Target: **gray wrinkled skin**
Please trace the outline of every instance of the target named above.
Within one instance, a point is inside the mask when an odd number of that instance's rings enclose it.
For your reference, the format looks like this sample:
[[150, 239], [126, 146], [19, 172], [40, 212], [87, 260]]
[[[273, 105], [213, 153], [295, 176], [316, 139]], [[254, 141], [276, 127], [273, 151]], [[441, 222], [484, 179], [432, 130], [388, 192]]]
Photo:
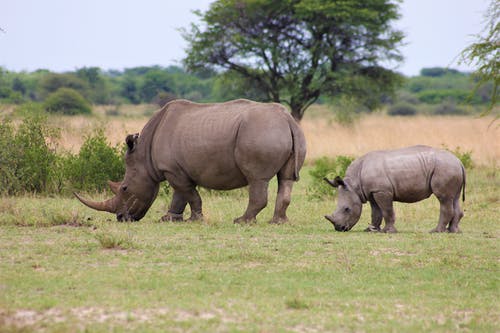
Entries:
[[234, 222], [249, 222], [255, 220], [257, 214], [267, 205], [268, 187], [269, 180], [276, 175], [278, 180], [278, 193], [272, 222], [279, 223], [287, 220], [286, 211], [290, 201], [293, 182], [298, 180], [299, 171], [305, 159], [306, 145], [302, 130], [282, 105], [274, 103], [260, 103], [244, 100], [213, 104], [199, 104], [183, 100], [176, 100], [169, 103], [156, 113], [139, 134], [127, 136], [126, 171], [123, 182], [109, 184], [116, 197], [103, 202], [94, 202], [75, 195], [89, 207], [114, 213], [120, 221], [138, 220], [143, 217], [157, 196], [160, 182], [167, 180], [175, 192], [167, 213], [162, 219], [172, 221], [181, 220], [186, 206], [191, 205], [191, 219], [202, 219], [202, 201], [196, 187], [200, 186], [216, 190], [229, 190], [249, 185], [249, 201], [246, 212]]
[[[463, 189], [463, 200], [465, 200], [465, 189], [466, 177], [464, 168], [459, 159], [450, 152], [425, 146], [414, 146], [406, 148], [371, 152], [355, 160], [348, 168], [344, 179], [337, 177], [333, 180], [324, 179], [330, 184], [338, 189], [338, 199], [337, 208], [333, 214], [324, 216], [334, 225], [336, 231], [349, 231], [359, 220], [363, 204], [369, 201], [371, 208], [371, 224], [365, 231], [398, 232], [394, 226], [395, 220], [393, 201], [409, 203], [420, 201], [434, 194], [440, 202], [440, 212], [438, 226], [430, 232], [460, 232], [458, 225], [463, 216], [463, 212], [460, 207], [460, 193]], [[380, 230], [382, 219], [386, 222], [384, 228]]]

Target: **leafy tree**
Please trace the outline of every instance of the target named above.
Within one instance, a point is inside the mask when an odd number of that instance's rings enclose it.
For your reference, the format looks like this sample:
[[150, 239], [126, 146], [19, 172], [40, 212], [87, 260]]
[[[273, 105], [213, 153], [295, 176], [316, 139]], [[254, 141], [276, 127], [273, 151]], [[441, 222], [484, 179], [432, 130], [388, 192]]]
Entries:
[[164, 92], [172, 92], [173, 81], [170, 74], [160, 69], [156, 69], [148, 72], [144, 76], [144, 80], [142, 85], [140, 88], [140, 94], [143, 100], [147, 102], [151, 102], [159, 93]]
[[440, 77], [449, 73], [454, 74], [458, 74], [459, 72], [458, 70], [440, 67], [433, 67], [431, 68], [422, 68], [420, 72], [421, 76]]
[[62, 74], [54, 73], [48, 73], [42, 77], [40, 84], [40, 94], [42, 98], [46, 98], [50, 94], [56, 91], [61, 88], [70, 88], [77, 91], [82, 95], [86, 97], [88, 96], [89, 86], [87, 82], [79, 77], [72, 73], [66, 73]]
[[474, 64], [477, 69], [474, 73], [478, 79], [475, 89], [491, 81], [493, 82], [493, 87], [491, 95], [490, 111], [496, 103], [498, 95], [498, 85], [500, 82], [500, 62], [499, 58], [500, 42], [500, 2], [496, 0], [492, 0], [485, 15], [487, 23], [484, 29], [486, 36], [477, 35], [477, 42], [472, 44], [462, 51], [460, 63]]
[[105, 104], [110, 102], [110, 94], [107, 83], [103, 76], [102, 77], [101, 69], [97, 67], [84, 67], [76, 70], [76, 76], [83, 80], [87, 82], [89, 87], [89, 98], [93, 103], [100, 104]]
[[[184, 61], [188, 69], [196, 70], [209, 68], [237, 72], [265, 95], [267, 100], [288, 104], [294, 117], [300, 121], [307, 108], [323, 94], [334, 96], [342, 94], [353, 94], [360, 97], [392, 90], [398, 81], [395, 73], [380, 66], [381, 61], [399, 61], [402, 57], [397, 49], [403, 38], [403, 33], [392, 28], [390, 24], [399, 17], [398, 5], [389, 0], [281, 0], [219, 0], [214, 2], [206, 13], [197, 12], [203, 22], [203, 26], [192, 25], [190, 31], [185, 31], [184, 38], [189, 42], [188, 55]], [[364, 101], [371, 107], [375, 106], [372, 99]]]

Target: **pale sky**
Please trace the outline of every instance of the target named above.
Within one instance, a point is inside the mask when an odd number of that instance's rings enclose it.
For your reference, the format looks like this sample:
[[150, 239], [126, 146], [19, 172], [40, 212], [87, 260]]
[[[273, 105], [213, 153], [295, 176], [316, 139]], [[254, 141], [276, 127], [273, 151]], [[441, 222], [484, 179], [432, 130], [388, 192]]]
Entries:
[[[165, 66], [178, 65], [185, 55], [186, 43], [177, 29], [188, 28], [196, 18], [192, 10], [206, 11], [213, 0], [0, 0], [0, 50], [0, 67], [13, 71], [31, 71], [43, 68], [58, 72], [71, 71], [83, 67], [97, 66], [105, 70], [155, 65]], [[485, 25], [484, 16], [490, 0], [405, 0], [400, 4], [402, 18], [394, 25], [405, 32], [407, 45], [400, 49], [406, 59], [396, 70], [408, 76], [418, 75], [421, 68], [440, 66], [470, 71], [474, 69], [457, 65], [457, 56], [464, 48], [475, 40], [473, 36], [479, 33]]]

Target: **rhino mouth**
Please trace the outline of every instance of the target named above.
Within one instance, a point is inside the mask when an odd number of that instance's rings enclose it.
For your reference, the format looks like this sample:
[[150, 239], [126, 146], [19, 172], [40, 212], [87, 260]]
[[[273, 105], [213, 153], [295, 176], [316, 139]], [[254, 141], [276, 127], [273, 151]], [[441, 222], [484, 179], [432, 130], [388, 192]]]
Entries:
[[117, 221], [122, 222], [135, 222], [139, 220], [132, 215], [128, 214], [127, 214], [120, 213], [116, 215], [117, 219]]
[[324, 217], [333, 224], [334, 227], [336, 231], [342, 232], [346, 232], [350, 230], [350, 227], [346, 225], [340, 225], [336, 223], [335, 222], [332, 216], [328, 215], [325, 215]]

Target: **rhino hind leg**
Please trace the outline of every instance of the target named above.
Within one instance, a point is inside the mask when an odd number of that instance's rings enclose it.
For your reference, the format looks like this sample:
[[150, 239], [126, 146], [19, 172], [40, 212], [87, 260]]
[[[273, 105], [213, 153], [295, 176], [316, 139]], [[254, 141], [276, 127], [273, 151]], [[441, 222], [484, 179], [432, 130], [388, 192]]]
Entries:
[[448, 232], [453, 233], [461, 233], [460, 229], [459, 229], [458, 225], [461, 219], [464, 215], [459, 203], [460, 201], [460, 197], [461, 196], [457, 195], [454, 200], [453, 203], [454, 215], [448, 227]]
[[252, 223], [256, 221], [256, 217], [259, 212], [266, 207], [267, 203], [268, 192], [268, 188], [269, 180], [255, 180], [253, 181], [249, 181], [249, 199], [247, 208], [244, 214], [240, 217], [234, 220], [234, 223]]
[[436, 232], [436, 233], [445, 232], [447, 231], [447, 225], [450, 224], [450, 227], [455, 217], [455, 211], [453, 205], [453, 200], [446, 197], [438, 198], [440, 202], [440, 212], [439, 221], [436, 227], [430, 231], [433, 233]]
[[286, 213], [286, 211], [291, 201], [291, 194], [293, 186], [293, 180], [285, 180], [278, 176], [278, 191], [276, 199], [275, 208], [272, 220], [269, 222], [275, 224], [279, 224], [287, 222], [288, 220]]

